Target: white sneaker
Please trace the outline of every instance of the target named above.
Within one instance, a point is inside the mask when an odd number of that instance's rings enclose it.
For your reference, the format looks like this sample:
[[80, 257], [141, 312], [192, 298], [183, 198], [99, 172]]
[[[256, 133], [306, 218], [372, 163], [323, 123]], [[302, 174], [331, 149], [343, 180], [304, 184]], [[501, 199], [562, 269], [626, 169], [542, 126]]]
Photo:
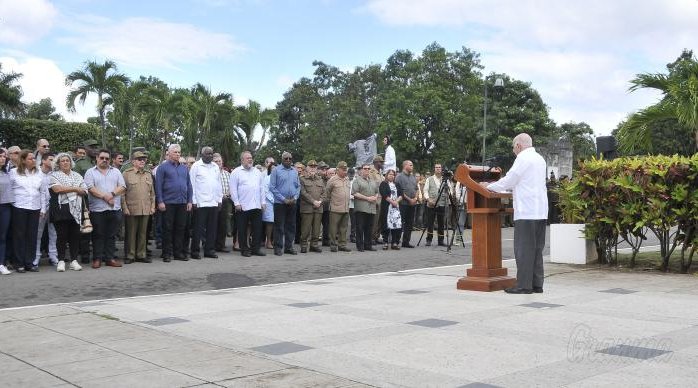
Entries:
[[72, 260], [69, 266], [71, 270], [78, 271], [82, 270], [82, 266], [79, 264], [77, 260]]
[[0, 274], [4, 275], [8, 275], [12, 273], [13, 272], [9, 271], [5, 265], [0, 265]]
[[65, 261], [61, 260], [62, 261], [59, 261], [56, 268], [57, 268], [57, 272], [64, 272], [65, 270]]

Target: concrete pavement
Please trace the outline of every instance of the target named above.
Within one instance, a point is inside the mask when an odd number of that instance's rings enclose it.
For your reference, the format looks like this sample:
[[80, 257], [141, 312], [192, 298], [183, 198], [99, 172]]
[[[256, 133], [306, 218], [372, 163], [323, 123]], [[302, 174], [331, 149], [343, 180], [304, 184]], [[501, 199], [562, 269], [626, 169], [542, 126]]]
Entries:
[[456, 280], [466, 271], [463, 265], [231, 289], [0, 310], [0, 365], [4, 365], [1, 382], [4, 387], [96, 386], [133, 387], [351, 387], [572, 386], [693, 386], [698, 376], [698, 279], [694, 276], [614, 272], [546, 263], [545, 293], [528, 295], [460, 291], [455, 289]]

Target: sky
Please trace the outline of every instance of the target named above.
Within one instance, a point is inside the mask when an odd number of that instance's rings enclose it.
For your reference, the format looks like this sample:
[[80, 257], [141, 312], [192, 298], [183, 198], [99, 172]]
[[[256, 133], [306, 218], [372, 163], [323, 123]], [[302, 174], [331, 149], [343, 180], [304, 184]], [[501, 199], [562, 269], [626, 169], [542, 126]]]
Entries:
[[684, 48], [698, 50], [698, 0], [352, 0], [138, 0], [0, 0], [0, 62], [4, 71], [22, 72], [21, 84], [27, 104], [50, 96], [59, 112], [70, 121], [83, 121], [94, 115], [95, 99], [90, 98], [75, 113], [67, 112], [64, 102], [69, 89], [64, 82], [66, 74], [81, 68], [86, 60], [114, 60], [120, 71], [132, 78], [153, 75], [175, 87], [189, 87], [199, 81], [216, 92], [232, 93], [236, 104], [246, 104], [251, 98], [272, 109], [296, 80], [312, 76], [314, 59], [347, 70], [371, 64], [382, 64], [397, 50], [409, 50], [417, 54], [434, 41], [451, 52], [466, 47], [479, 53], [485, 74], [502, 73], [529, 83], [538, 91], [549, 108], [551, 118], [558, 123], [587, 122], [599, 136], [609, 134], [627, 115], [655, 102], [662, 96], [653, 91], [628, 92], [629, 81], [639, 73], [662, 73]]

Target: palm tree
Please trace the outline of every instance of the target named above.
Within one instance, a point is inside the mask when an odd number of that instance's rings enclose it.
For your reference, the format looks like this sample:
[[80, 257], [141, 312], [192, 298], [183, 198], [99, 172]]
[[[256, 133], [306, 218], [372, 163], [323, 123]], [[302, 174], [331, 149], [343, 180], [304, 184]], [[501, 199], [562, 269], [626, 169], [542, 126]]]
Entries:
[[187, 118], [188, 133], [191, 137], [190, 141], [195, 139], [196, 154], [199, 154], [201, 147], [207, 143], [210, 139], [214, 123], [220, 125], [222, 120], [229, 112], [229, 108], [232, 104], [233, 98], [231, 94], [227, 93], [212, 94], [209, 88], [208, 88], [197, 82], [190, 91], [189, 97], [185, 103], [185, 115]]
[[698, 62], [693, 56], [692, 51], [685, 51], [674, 63], [667, 65], [670, 74], [639, 74], [631, 83], [630, 91], [647, 88], [659, 90], [664, 95], [660, 101], [630, 116], [626, 123], [620, 129], [618, 133], [621, 150], [630, 153], [641, 151], [650, 151], [652, 147], [651, 137], [654, 125], [666, 119], [676, 119], [678, 123], [694, 133], [698, 145]]
[[181, 117], [182, 109], [187, 91], [180, 89], [171, 89], [164, 83], [159, 81], [150, 84], [144, 92], [143, 98], [139, 104], [139, 108], [144, 114], [146, 127], [156, 131], [159, 135], [157, 138], [162, 140], [161, 147], [163, 152], [161, 152], [161, 158], [164, 157], [164, 149], [169, 145], [170, 141], [175, 135], [175, 124], [181, 121]]
[[116, 72], [117, 68], [116, 64], [112, 61], [106, 60], [102, 65], [94, 61], [89, 61], [85, 63], [83, 69], [70, 73], [66, 78], [66, 86], [71, 86], [78, 81], [78, 86], [71, 90], [66, 99], [66, 106], [70, 112], [75, 112], [75, 102], [77, 98], [83, 106], [88, 95], [92, 93], [97, 94], [97, 110], [102, 131], [102, 147], [106, 147], [106, 129], [105, 108], [114, 103], [113, 95], [118, 92], [119, 88], [125, 85], [129, 80], [125, 75]]
[[[250, 100], [246, 106], [239, 106], [237, 109], [239, 113], [238, 118], [234, 127], [237, 136], [241, 144], [245, 149], [250, 151], [254, 154], [259, 150], [264, 143], [267, 132], [277, 119], [276, 111], [269, 109], [261, 110], [261, 106], [257, 101]], [[259, 143], [253, 142], [254, 132], [258, 125], [262, 128], [262, 134]]]
[[13, 72], [5, 73], [2, 70], [2, 65], [0, 62], [0, 118], [16, 115], [22, 111], [23, 107], [23, 103], [20, 101], [23, 94], [20, 86], [15, 84], [22, 76], [22, 74]]

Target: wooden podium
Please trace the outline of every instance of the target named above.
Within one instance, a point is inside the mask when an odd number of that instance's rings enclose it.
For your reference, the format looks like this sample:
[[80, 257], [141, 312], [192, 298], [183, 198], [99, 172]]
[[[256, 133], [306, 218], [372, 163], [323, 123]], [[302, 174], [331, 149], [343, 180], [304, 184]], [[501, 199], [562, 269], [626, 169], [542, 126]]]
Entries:
[[507, 276], [508, 269], [502, 267], [501, 248], [501, 213], [514, 211], [504, 207], [501, 198], [512, 198], [510, 193], [493, 193], [478, 183], [484, 181], [497, 181], [501, 175], [501, 169], [481, 166], [469, 166], [462, 164], [457, 167], [454, 177], [467, 188], [467, 212], [472, 214], [472, 268], [468, 269], [465, 277], [458, 280], [457, 288], [462, 290], [483, 291], [496, 291], [515, 286], [517, 279]]

